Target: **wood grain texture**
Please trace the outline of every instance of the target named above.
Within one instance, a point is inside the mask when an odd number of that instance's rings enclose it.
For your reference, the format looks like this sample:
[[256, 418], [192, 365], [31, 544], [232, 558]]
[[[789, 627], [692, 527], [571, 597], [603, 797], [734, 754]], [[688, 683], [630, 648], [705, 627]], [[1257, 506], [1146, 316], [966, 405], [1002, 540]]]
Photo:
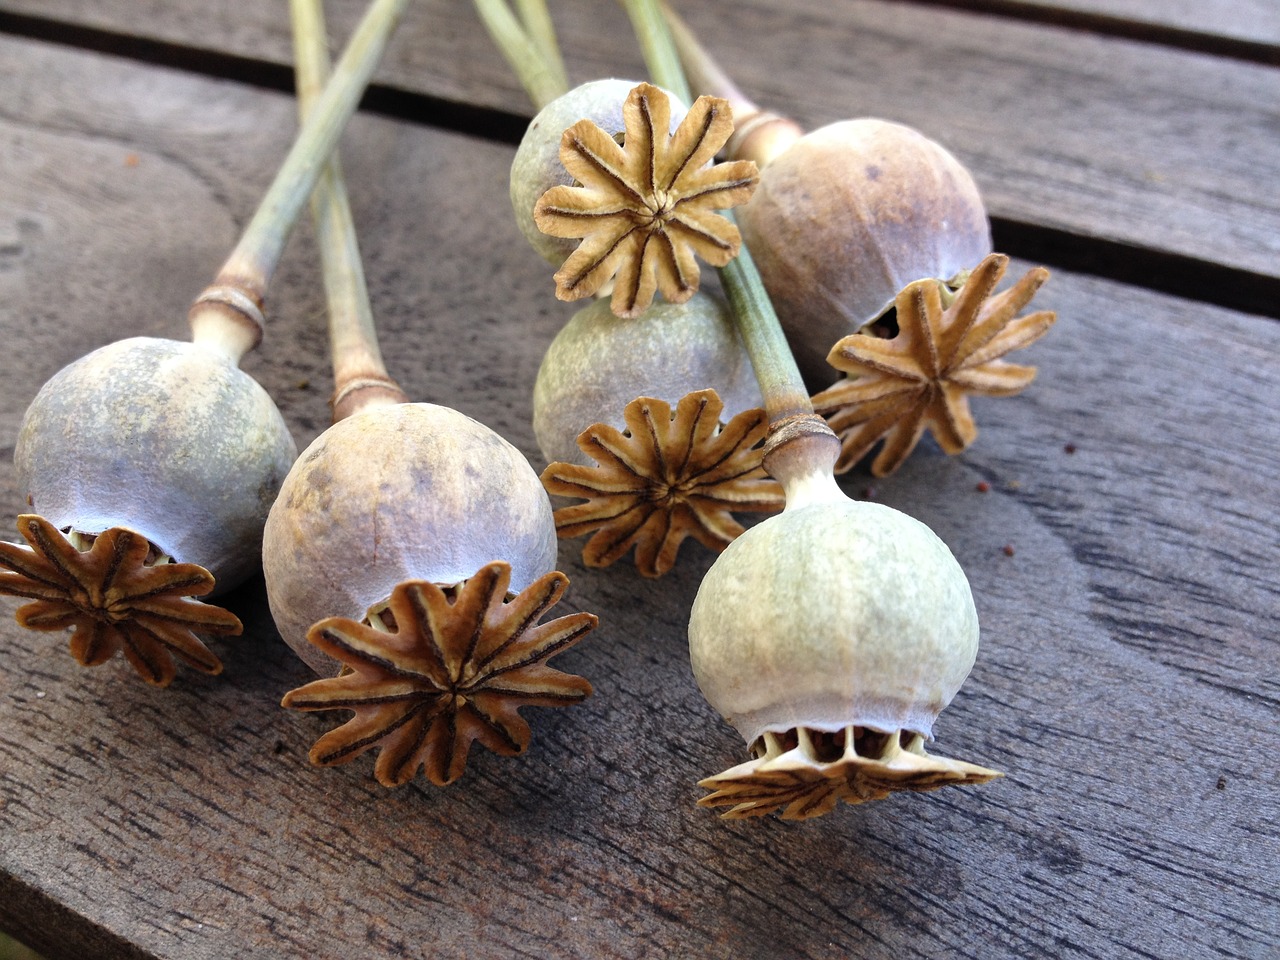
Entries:
[[[723, 2], [691, 0], [678, 5], [748, 92], [811, 127], [854, 115], [882, 116], [914, 125], [955, 152], [974, 173], [994, 216], [1084, 237], [1104, 239], [1232, 268], [1280, 283], [1280, 75], [1274, 67], [1217, 59], [1182, 50], [1008, 18], [901, 2], [800, 0], [782, 7], [767, 0], [741, 0], [727, 23]], [[529, 113], [526, 100], [464, 0], [433, 0], [412, 6], [386, 60], [379, 80], [400, 90], [506, 112]], [[6, 9], [199, 49], [216, 49], [280, 65], [290, 57], [285, 4], [102, 3], [79, 0], [7, 0]], [[608, 75], [639, 75], [642, 70], [628, 23], [617, 5], [570, 0], [553, 5], [571, 73], [578, 81]], [[333, 33], [344, 37], [362, 6], [358, 0], [331, 2]]]
[[[57, 957], [233, 958], [346, 957], [786, 958], [1269, 957], [1280, 939], [1276, 612], [1278, 608], [1280, 327], [1273, 323], [1063, 273], [1042, 294], [1061, 321], [1026, 357], [1043, 371], [1024, 397], [975, 404], [982, 435], [963, 458], [944, 459], [930, 443], [870, 494], [926, 521], [951, 545], [971, 579], [985, 631], [976, 671], [937, 727], [937, 752], [1004, 768], [1007, 779], [981, 788], [891, 799], [804, 824], [723, 822], [695, 807], [697, 779], [746, 758], [743, 746], [702, 700], [688, 671], [684, 623], [708, 555], [687, 549], [675, 576], [648, 583], [626, 568], [592, 572], [561, 551], [572, 585], [564, 606], [604, 614], [601, 630], [556, 662], [592, 680], [597, 695], [573, 710], [529, 710], [535, 744], [514, 761], [476, 752], [464, 780], [449, 789], [376, 787], [367, 758], [339, 770], [312, 770], [304, 758], [326, 719], [279, 710], [278, 697], [310, 676], [274, 634], [259, 581], [230, 597], [246, 636], [217, 645], [227, 669], [221, 679], [185, 674], [166, 692], [143, 687], [121, 664], [80, 670], [55, 638], [0, 625], [0, 925]], [[6, 343], [0, 434], [10, 443], [24, 407], [46, 376], [95, 345], [135, 332], [184, 337], [184, 305], [208, 280], [286, 148], [294, 117], [289, 98], [34, 43], [0, 41], [9, 97], [0, 116], [1, 331]], [[358, 116], [344, 156], [390, 369], [412, 397], [446, 402], [489, 424], [536, 458], [527, 405], [541, 352], [570, 310], [552, 299], [550, 272], [523, 244], [506, 208], [507, 146]], [[305, 228], [294, 240], [270, 297], [268, 339], [247, 365], [276, 398], [301, 445], [324, 428], [328, 382], [314, 250]], [[7, 456], [0, 465], [0, 503], [22, 507]], [[866, 476], [844, 481], [852, 495], [867, 495]]]
[[1012, 6], [1042, 9], [1048, 16], [1079, 14], [1095, 15], [1139, 25], [1150, 25], [1157, 28], [1168, 28], [1268, 44], [1280, 44], [1280, 8], [1267, 0], [1217, 0], [1213, 2], [1198, 0], [1017, 0]]

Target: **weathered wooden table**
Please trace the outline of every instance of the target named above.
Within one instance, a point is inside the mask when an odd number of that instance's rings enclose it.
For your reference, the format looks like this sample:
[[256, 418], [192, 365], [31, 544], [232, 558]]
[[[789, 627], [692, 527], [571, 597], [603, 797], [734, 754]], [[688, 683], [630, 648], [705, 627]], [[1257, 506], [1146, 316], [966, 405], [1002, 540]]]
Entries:
[[[946, 459], [928, 442], [873, 495], [928, 522], [952, 547], [972, 581], [984, 629], [974, 674], [939, 723], [937, 752], [1001, 767], [1008, 777], [990, 784], [845, 808], [815, 822], [726, 822], [695, 806], [698, 779], [746, 758], [741, 741], [701, 699], [687, 666], [686, 613], [710, 557], [693, 545], [666, 580], [642, 581], [629, 566], [589, 571], [562, 545], [571, 608], [604, 613], [600, 630], [557, 662], [594, 682], [597, 695], [574, 710], [529, 710], [535, 744], [514, 761], [476, 750], [464, 780], [448, 788], [378, 788], [368, 758], [333, 771], [310, 768], [305, 754], [328, 718], [281, 711], [278, 698], [310, 675], [275, 635], [259, 579], [230, 597], [246, 635], [218, 646], [227, 668], [219, 679], [184, 672], [169, 690], [145, 688], [122, 663], [81, 670], [54, 636], [22, 632], [8, 616], [0, 632], [0, 926], [53, 958], [512, 957], [904, 958], [908, 957], [1280, 957], [1280, 519], [1280, 8], [1271, 0], [962, 2], [690, 1], [680, 6], [749, 92], [811, 126], [853, 114], [910, 122], [957, 152], [984, 188], [1002, 250], [1055, 268], [1042, 299], [1061, 319], [1028, 356], [1041, 375], [1021, 398], [975, 404], [983, 434], [965, 455]], [[294, 127], [285, 3], [8, 0], [0, 4], [0, 370], [0, 503], [10, 518], [22, 508], [9, 457], [23, 410], [46, 377], [90, 349], [127, 334], [185, 337], [185, 308], [221, 262], [288, 146]], [[548, 272], [520, 239], [507, 207], [507, 166], [529, 108], [464, 0], [424, 0], [411, 9], [343, 149], [375, 303], [392, 371], [414, 398], [446, 402], [498, 429], [541, 466], [528, 421], [530, 392], [541, 352], [572, 309], [553, 300]], [[297, 232], [271, 295], [268, 339], [246, 366], [275, 396], [301, 445], [326, 425], [328, 377], [315, 251], [308, 224]], [[613, 3], [553, 2], [573, 78], [642, 73], [626, 19]], [[345, 37], [361, 4], [330, 2], [332, 32]], [[859, 497], [871, 481], [856, 472], [842, 482]]]

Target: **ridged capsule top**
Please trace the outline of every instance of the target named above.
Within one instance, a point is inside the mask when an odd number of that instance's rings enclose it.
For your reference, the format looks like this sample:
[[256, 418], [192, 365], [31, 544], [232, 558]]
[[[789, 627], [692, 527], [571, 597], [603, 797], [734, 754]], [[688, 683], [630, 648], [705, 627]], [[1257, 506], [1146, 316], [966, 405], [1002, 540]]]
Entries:
[[577, 312], [555, 337], [543, 359], [534, 389], [533, 424], [538, 444], [548, 462], [588, 463], [575, 441], [581, 431], [598, 422], [624, 429], [624, 407], [637, 397], [651, 397], [674, 404], [688, 393], [708, 388], [716, 390], [724, 404], [723, 421], [741, 412], [764, 404], [748, 356], [724, 301], [702, 290], [684, 304], [656, 303], [640, 317], [627, 319], [614, 316], [607, 301], [597, 301]]
[[[541, 232], [534, 221], [534, 207], [540, 197], [553, 186], [570, 186], [575, 182], [560, 160], [561, 143], [564, 131], [582, 119], [590, 120], [613, 136], [624, 132], [623, 105], [637, 82], [618, 79], [603, 79], [582, 84], [547, 104], [531, 121], [516, 152], [510, 172], [510, 196], [518, 228], [534, 249], [551, 264], [558, 267], [577, 248], [578, 240], [553, 237]], [[688, 108], [672, 95], [671, 104], [670, 132], [674, 133]]]

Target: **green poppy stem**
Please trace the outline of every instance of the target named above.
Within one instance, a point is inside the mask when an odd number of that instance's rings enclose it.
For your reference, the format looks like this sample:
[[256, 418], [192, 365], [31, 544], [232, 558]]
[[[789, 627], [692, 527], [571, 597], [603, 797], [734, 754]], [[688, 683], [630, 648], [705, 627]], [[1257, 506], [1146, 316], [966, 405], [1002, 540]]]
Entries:
[[224, 350], [237, 361], [260, 341], [264, 324], [262, 308], [266, 288], [279, 261], [285, 242], [346, 124], [354, 112], [389, 39], [392, 29], [409, 0], [373, 0], [334, 70], [332, 81], [326, 86], [299, 133], [262, 202], [214, 282], [195, 300], [189, 315], [194, 341]]
[[560, 93], [566, 92], [570, 87], [553, 22], [550, 15], [546, 0], [514, 0], [517, 12], [528, 34], [538, 47], [549, 69], [554, 75]]
[[[737, 257], [719, 271], [762, 392], [772, 432], [801, 420], [816, 420], [810, 433], [822, 433], [824, 425], [815, 414], [802, 378], [763, 283], [747, 248], [743, 245]], [[646, 62], [656, 84], [688, 98], [688, 86], [672, 34], [656, 0], [622, 0], [635, 27]]]
[[[387, 372], [379, 347], [352, 215], [336, 149], [329, 159], [311, 196], [311, 208], [317, 235], [328, 304], [330, 349], [335, 385], [332, 402], [334, 423], [368, 406], [407, 402], [407, 397]], [[295, 75], [300, 117], [304, 122], [329, 81], [330, 66], [321, 0], [291, 0], [290, 9], [294, 35]]]
[[568, 82], [551, 21], [542, 0], [519, 0], [521, 18], [517, 18], [505, 0], [474, 0], [474, 6], [491, 38], [513, 70], [536, 109], [540, 109], [548, 103], [569, 90]]
[[692, 94], [669, 27], [657, 2], [653, 0], [620, 0], [631, 22], [652, 80], [657, 85], [676, 95], [686, 105], [692, 102]]

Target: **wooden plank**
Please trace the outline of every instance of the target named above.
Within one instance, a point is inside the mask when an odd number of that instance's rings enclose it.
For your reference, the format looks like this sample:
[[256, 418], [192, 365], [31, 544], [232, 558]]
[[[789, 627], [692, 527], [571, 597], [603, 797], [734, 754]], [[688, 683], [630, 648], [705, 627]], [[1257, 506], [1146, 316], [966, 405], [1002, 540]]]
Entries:
[[1080, 14], [1102, 18], [1107, 21], [1127, 22], [1137, 27], [1171, 28], [1210, 37], [1229, 38], [1270, 45], [1280, 44], [1280, 8], [1267, 0], [1214, 0], [1208, 3], [1197, 0], [1007, 0], [995, 0], [995, 2], [969, 3], [970, 8], [997, 7], [1013, 15], [1038, 10], [1050, 17]]
[[[0, 924], [56, 957], [288, 958], [317, 956], [564, 957], [1265, 957], [1280, 936], [1276, 878], [1277, 831], [1274, 620], [1280, 547], [1273, 497], [1280, 479], [1276, 324], [1064, 273], [1044, 293], [1063, 319], [1030, 356], [1043, 372], [1025, 397], [976, 405], [983, 434], [965, 457], [948, 460], [927, 447], [873, 494], [926, 520], [949, 542], [969, 574], [984, 622], [984, 646], [973, 676], [939, 725], [939, 752], [1001, 766], [1009, 777], [987, 787], [888, 800], [803, 825], [722, 822], [695, 807], [696, 779], [741, 760], [743, 747], [703, 702], [687, 670], [684, 619], [708, 557], [690, 552], [674, 577], [645, 583], [626, 568], [592, 572], [562, 552], [573, 584], [566, 606], [605, 613], [599, 634], [557, 662], [592, 679], [597, 696], [571, 711], [530, 711], [535, 746], [516, 761], [477, 754], [459, 785], [383, 791], [371, 782], [369, 762], [318, 772], [304, 762], [324, 719], [278, 710], [279, 695], [310, 677], [274, 635], [259, 582], [231, 597], [247, 634], [218, 647], [228, 667], [221, 679], [185, 675], [167, 692], [142, 687], [118, 664], [85, 672], [49, 636], [0, 628]], [[0, 312], [6, 382], [0, 429], [9, 438], [38, 382], [89, 347], [129, 332], [183, 337], [183, 302], [206, 283], [286, 146], [294, 109], [288, 98], [26, 42], [0, 41], [13, 95], [0, 134], [7, 175], [0, 190], [6, 256]], [[506, 210], [507, 147], [361, 116], [345, 154], [389, 361], [411, 396], [445, 401], [493, 426], [535, 457], [527, 404], [540, 352], [569, 311], [552, 301], [546, 267], [522, 243]], [[304, 444], [323, 427], [327, 386], [313, 249], [305, 233], [295, 239], [275, 290], [269, 338], [251, 363]], [[8, 458], [0, 467], [0, 503], [21, 507]]]
[[[1280, 74], [1273, 68], [1055, 27], [926, 6], [869, 0], [833, 5], [821, 0], [800, 0], [783, 9], [767, 1], [735, 3], [732, 23], [725, 21], [723, 5], [701, 0], [680, 6], [748, 91], [812, 127], [857, 113], [909, 122], [951, 148], [973, 170], [996, 218], [1116, 243], [1104, 268], [1124, 273], [1127, 245], [1176, 255], [1182, 272], [1213, 263], [1243, 273], [1225, 281], [1251, 288], [1235, 301], [1263, 311], [1280, 283], [1280, 144]], [[528, 113], [525, 100], [464, 2], [415, 4], [389, 54], [381, 82], [418, 94], [507, 112]], [[13, 0], [11, 11], [201, 49], [215, 49], [282, 65], [290, 57], [284, 4], [92, 3], [87, 0]], [[625, 17], [614, 7], [569, 0], [555, 8], [572, 74], [580, 79], [642, 71]], [[344, 36], [361, 5], [358, 0], [331, 3], [335, 36]], [[181, 61], [182, 50], [147, 48], [147, 55]], [[1150, 263], [1135, 263], [1132, 274], [1150, 275]]]

